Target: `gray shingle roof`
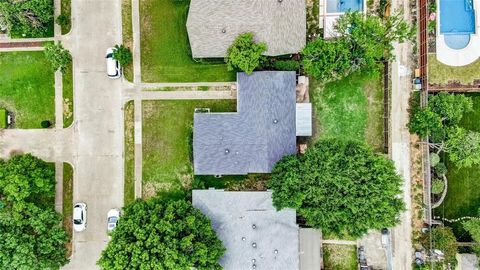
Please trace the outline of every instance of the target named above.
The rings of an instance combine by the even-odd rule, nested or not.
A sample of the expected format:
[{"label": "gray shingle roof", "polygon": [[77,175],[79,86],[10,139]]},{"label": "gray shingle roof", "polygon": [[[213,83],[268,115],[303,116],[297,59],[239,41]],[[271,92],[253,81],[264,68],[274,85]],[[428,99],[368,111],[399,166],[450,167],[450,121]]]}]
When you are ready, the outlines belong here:
[{"label": "gray shingle roof", "polygon": [[[272,204],[271,192],[225,192],[221,190],[192,190],[192,202],[194,206],[211,219],[213,229],[214,229],[226,248],[226,253],[220,260],[220,264],[227,270],[251,270],[254,263],[257,270],[299,270],[299,230],[296,221],[296,212],[292,209],[284,209],[280,211],[276,211]],[[251,245],[256,243],[256,249]]]},{"label": "gray shingle roof", "polygon": [[270,56],[297,53],[306,45],[306,9],[305,0],[231,0],[191,0],[187,22],[187,27],[193,58],[200,58],[224,57],[228,48],[239,34],[247,32],[253,32],[257,41],[266,42],[268,47],[266,54]]},{"label": "gray shingle roof", "polygon": [[193,149],[194,159],[194,173],[198,175],[234,175],[252,173],[269,173],[276,162],[284,156],[296,152],[296,138],[295,115],[296,111],[295,94],[295,87],[296,83],[295,72],[286,72],[264,71],[248,75],[241,73],[237,73],[237,113],[194,113]]}]

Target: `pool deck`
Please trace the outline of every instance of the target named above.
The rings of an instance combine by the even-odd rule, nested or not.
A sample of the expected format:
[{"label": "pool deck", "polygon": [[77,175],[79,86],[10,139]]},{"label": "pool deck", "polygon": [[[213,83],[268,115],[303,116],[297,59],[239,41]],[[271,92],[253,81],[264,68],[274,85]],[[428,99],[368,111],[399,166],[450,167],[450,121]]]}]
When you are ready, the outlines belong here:
[{"label": "pool deck", "polygon": [[[320,12],[319,17],[319,22],[320,28],[324,28],[324,37],[325,39],[338,37],[339,36],[334,27],[338,18],[344,14],[346,12],[342,12],[328,13],[327,10],[327,0],[320,0],[319,3],[319,8]],[[364,13],[366,9],[367,5],[367,0],[362,0],[363,2],[363,6],[362,10],[359,11],[363,13]]]},{"label": "pool deck", "polygon": [[[472,63],[479,59],[480,55],[480,11],[479,13],[480,5],[480,0],[473,0],[474,7],[475,13],[475,33],[470,35],[470,40],[468,44],[465,48],[458,50],[453,49],[448,46],[445,41],[445,35],[440,34],[440,23],[437,23],[437,30],[436,43],[437,59],[442,63],[451,66],[464,66]],[[437,9],[437,22],[438,22],[441,15],[439,9]],[[437,7],[439,7],[439,0],[437,0]]]}]

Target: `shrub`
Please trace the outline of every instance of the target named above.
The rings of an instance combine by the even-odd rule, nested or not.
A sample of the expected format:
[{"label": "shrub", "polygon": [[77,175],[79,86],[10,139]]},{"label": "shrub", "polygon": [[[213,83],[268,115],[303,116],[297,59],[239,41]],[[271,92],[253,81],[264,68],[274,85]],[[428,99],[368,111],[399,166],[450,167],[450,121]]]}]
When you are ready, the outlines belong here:
[{"label": "shrub", "polygon": [[445,182],[442,180],[438,179],[434,179],[432,182],[431,189],[431,193],[436,194],[440,194],[444,191],[445,187]]},{"label": "shrub", "polygon": [[41,127],[43,128],[47,128],[51,127],[52,123],[48,120],[45,120],[41,122]]},{"label": "shrub", "polygon": [[62,27],[66,27],[70,22],[69,21],[69,17],[67,15],[63,14],[62,14],[58,16],[56,20],[56,23]]},{"label": "shrub", "polygon": [[131,52],[129,48],[123,45],[115,45],[113,53],[113,59],[117,60],[122,67],[127,65],[131,63],[133,59],[133,57]]},{"label": "shrub", "polygon": [[298,61],[292,60],[278,60],[273,63],[273,67],[275,70],[288,71],[295,71],[300,69],[300,64]]},{"label": "shrub", "polygon": [[445,176],[448,171],[447,167],[446,166],[443,162],[439,162],[434,168],[435,169],[435,173],[439,176]]},{"label": "shrub", "polygon": [[431,153],[430,156],[430,164],[431,162],[430,166],[432,167],[434,167],[440,162],[440,158],[439,155],[435,153]]},{"label": "shrub", "polygon": [[50,62],[51,66],[54,71],[60,70],[63,73],[65,73],[68,67],[72,60],[72,56],[68,50],[64,48],[60,42],[56,43],[58,44],[50,43],[45,46],[44,52],[46,59]]}]

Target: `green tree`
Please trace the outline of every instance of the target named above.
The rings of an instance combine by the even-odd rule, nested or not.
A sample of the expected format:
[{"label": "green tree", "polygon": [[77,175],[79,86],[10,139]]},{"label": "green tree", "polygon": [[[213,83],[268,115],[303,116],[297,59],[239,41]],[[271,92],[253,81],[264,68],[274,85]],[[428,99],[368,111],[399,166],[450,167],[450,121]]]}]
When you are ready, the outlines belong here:
[{"label": "green tree", "polygon": [[54,7],[53,0],[30,0],[26,1],[10,0],[0,0],[0,13],[5,19],[9,35],[14,38],[29,37],[45,37],[52,34],[54,17]]},{"label": "green tree", "polygon": [[[455,256],[457,251],[456,239],[451,228],[447,227],[434,227],[429,233],[425,233],[421,239],[423,246],[429,249],[437,249],[443,252],[445,256],[445,260],[443,261],[445,265],[451,263],[453,266],[456,265],[456,260]],[[430,246],[430,236],[431,234],[431,239],[433,246]]]},{"label": "green tree", "polygon": [[445,143],[445,151],[449,154],[449,159],[459,167],[468,167],[480,164],[480,133],[478,132],[470,131],[460,127],[456,126],[449,129],[447,134],[447,139]]},{"label": "green tree", "polygon": [[319,38],[307,44],[305,48],[301,51],[303,64],[305,72],[319,80],[326,81],[340,79],[349,74],[352,68],[351,65],[352,57],[349,44],[342,38],[330,40],[326,40]]},{"label": "green tree", "polygon": [[131,63],[133,59],[133,57],[131,52],[129,48],[123,45],[115,45],[113,52],[113,59],[117,60],[121,66],[125,66]]},{"label": "green tree", "polygon": [[[475,218],[477,219],[472,219],[465,222],[463,224],[464,229],[470,234],[475,243],[473,247],[474,250],[478,257],[479,255],[480,257],[480,218]],[[480,217],[480,208],[478,211]]]},{"label": "green tree", "polygon": [[65,73],[68,67],[72,60],[72,56],[68,50],[64,48],[60,42],[56,43],[58,44],[50,43],[45,46],[44,52],[45,56],[50,63],[53,70],[55,71],[59,70],[63,73]]},{"label": "green tree", "polygon": [[239,35],[228,49],[225,59],[229,70],[241,70],[247,73],[247,74],[251,74],[260,64],[261,59],[263,54],[267,49],[267,45],[264,43],[256,43],[254,40],[254,34],[249,32]]},{"label": "green tree", "polygon": [[224,254],[225,249],[212,228],[210,220],[188,202],[181,200],[176,201],[155,199],[144,200],[137,200],[124,208],[122,217],[118,225],[111,235],[112,238],[107,247],[102,253],[98,265],[105,269],[188,269],[192,268],[201,269],[221,269],[218,259]]},{"label": "green tree", "polygon": [[60,224],[61,216],[54,209],[55,180],[53,167],[45,162],[28,154],[15,156],[6,161],[0,160],[0,198],[3,206],[0,210],[0,264],[5,269],[58,269],[67,262],[65,244],[67,240],[67,234]]},{"label": "green tree", "polygon": [[401,179],[396,173],[392,162],[383,156],[373,153],[372,149],[360,142],[334,139],[322,139],[309,148],[304,155],[298,157],[294,156],[286,156],[275,165],[272,171],[272,177],[268,185],[273,191],[272,197],[274,206],[278,209],[287,208],[293,208],[306,219],[307,224],[316,228],[321,228],[324,233],[333,233],[337,235],[347,235],[358,237],[364,234],[370,229],[379,229],[395,225],[398,221],[399,213],[405,208],[401,196]]},{"label": "green tree", "polygon": [[445,187],[445,184],[443,180],[438,179],[434,179],[432,182],[431,191],[431,193],[436,194],[440,194],[444,191]]}]

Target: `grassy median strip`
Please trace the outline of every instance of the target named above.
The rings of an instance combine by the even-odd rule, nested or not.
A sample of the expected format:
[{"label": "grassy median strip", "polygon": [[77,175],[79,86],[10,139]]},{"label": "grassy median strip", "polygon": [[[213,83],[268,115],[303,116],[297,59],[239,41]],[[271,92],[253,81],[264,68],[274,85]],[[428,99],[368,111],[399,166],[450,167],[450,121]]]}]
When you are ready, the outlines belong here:
[{"label": "grassy median strip", "polygon": [[4,108],[13,113],[15,122],[14,127],[19,128],[41,128],[41,121],[48,120],[55,123],[55,114],[54,97],[55,93],[54,86],[54,74],[42,51],[34,51],[30,52],[0,52],[0,108]]},{"label": "grassy median strip", "polygon": [[[131,5],[132,0],[122,0],[122,26],[123,44],[127,47],[133,52],[133,41],[132,20],[132,3]],[[123,68],[123,72],[124,76],[128,81],[133,82],[133,63],[131,63]]]},{"label": "grassy median strip", "polygon": [[67,69],[67,71],[62,75],[63,87],[63,126],[64,128],[68,127],[73,123],[74,117],[74,109],[73,104],[74,106],[73,97],[73,77],[72,62]]},{"label": "grassy median strip", "polygon": [[124,206],[135,200],[135,155],[134,132],[134,101],[129,101],[125,106],[124,112],[125,114],[125,164],[125,169],[124,192]]},{"label": "grassy median strip", "polygon": [[70,257],[72,250],[72,234],[73,226],[72,222],[73,216],[72,218],[73,212],[73,167],[68,163],[63,163],[63,208],[62,206],[63,212],[63,225],[68,235],[69,239],[67,243],[67,253],[68,251],[67,257]]},{"label": "grassy median strip", "polygon": [[218,59],[213,61],[202,60],[202,62],[194,61],[191,56],[191,52],[186,27],[186,22],[190,0],[179,1],[165,0],[140,0],[141,36],[141,53],[142,81],[147,82],[192,82],[231,81],[235,81],[235,72],[228,71],[223,59]]},{"label": "grassy median strip", "polygon": [[[64,35],[69,33],[71,29],[71,0],[61,0],[61,16],[63,17],[62,20],[63,20],[61,24],[61,34]],[[56,18],[57,22],[58,24],[58,18]]]}]

